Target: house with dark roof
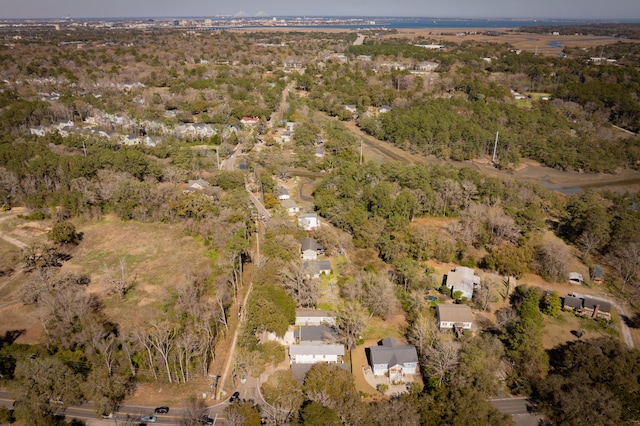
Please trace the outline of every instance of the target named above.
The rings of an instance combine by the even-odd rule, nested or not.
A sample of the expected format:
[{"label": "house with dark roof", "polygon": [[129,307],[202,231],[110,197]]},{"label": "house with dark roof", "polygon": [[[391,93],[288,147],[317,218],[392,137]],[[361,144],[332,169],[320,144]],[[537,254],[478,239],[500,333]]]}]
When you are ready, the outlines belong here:
[{"label": "house with dark roof", "polygon": [[586,296],[583,300],[582,314],[594,318],[599,318],[607,320],[611,320],[611,304],[608,302],[603,300],[587,297]]},{"label": "house with dark roof", "polygon": [[301,344],[324,344],[336,342],[338,337],[336,330],[332,327],[322,324],[323,325],[311,326],[302,326],[294,331],[294,339]]},{"label": "house with dark roof", "polygon": [[316,260],[318,255],[318,245],[317,241],[313,238],[307,238],[302,241],[301,251],[302,259],[305,260]]},{"label": "house with dark roof", "polygon": [[611,305],[608,301],[591,297],[578,297],[570,293],[569,295],[565,296],[563,302],[563,309],[573,311],[578,315],[590,317],[595,319],[599,318],[607,320],[607,321],[611,319]]},{"label": "house with dark roof", "polygon": [[331,272],[331,266],[330,261],[326,260],[304,260],[303,263],[303,272],[306,278],[318,278],[322,275],[329,275]]},{"label": "house with dark roof", "polygon": [[368,360],[373,372],[374,376],[382,376],[388,374],[390,382],[402,381],[405,375],[414,375],[417,371],[418,358],[415,346],[398,344],[395,339],[391,337],[387,337],[379,342],[377,346],[365,348]]},{"label": "house with dark roof", "polygon": [[564,298],[563,305],[563,309],[573,311],[578,311],[582,309],[582,299],[574,296],[572,295],[568,295]]},{"label": "house with dark roof", "polygon": [[312,238],[307,238],[302,241],[302,245],[301,250],[303,260],[314,260],[320,255],[324,254],[324,248],[316,239]]}]

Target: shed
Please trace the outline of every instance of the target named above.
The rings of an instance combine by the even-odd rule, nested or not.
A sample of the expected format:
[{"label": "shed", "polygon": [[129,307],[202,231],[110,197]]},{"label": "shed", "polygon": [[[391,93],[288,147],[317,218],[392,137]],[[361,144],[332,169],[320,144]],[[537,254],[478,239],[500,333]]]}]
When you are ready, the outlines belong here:
[{"label": "shed", "polygon": [[602,266],[595,264],[597,265],[593,265],[590,269],[590,278],[592,282],[596,284],[600,284],[604,283],[604,274]]}]

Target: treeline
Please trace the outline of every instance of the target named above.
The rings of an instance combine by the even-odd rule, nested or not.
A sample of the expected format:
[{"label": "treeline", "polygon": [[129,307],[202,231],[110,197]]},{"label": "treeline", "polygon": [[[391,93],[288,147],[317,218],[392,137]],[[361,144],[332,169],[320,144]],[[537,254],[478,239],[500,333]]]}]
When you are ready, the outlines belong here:
[{"label": "treeline", "polygon": [[523,32],[541,34],[550,34],[553,32],[558,32],[562,34],[581,34],[599,36],[608,36],[612,37],[636,39],[640,38],[640,26],[636,24],[610,23],[605,24],[571,25],[537,26],[530,26],[519,29]]},{"label": "treeline", "polygon": [[[504,136],[503,165],[509,167],[523,157],[535,159],[551,167],[592,172],[612,172],[618,168],[637,167],[638,151],[636,137],[622,138],[610,129],[612,124],[636,133],[639,129],[640,105],[638,101],[638,71],[624,58],[635,53],[635,46],[612,45],[608,57],[620,60],[614,64],[591,63],[590,57],[600,56],[600,52],[573,52],[566,58],[541,57],[527,52],[516,52],[507,45],[467,42],[439,51],[426,51],[404,40],[404,44],[375,42],[371,45],[350,47],[351,55],[367,54],[376,58],[376,63],[331,64],[313,73],[322,77],[314,82],[304,77],[300,87],[310,92],[309,101],[314,107],[345,120],[354,118],[343,105],[357,105],[360,126],[371,134],[409,149],[455,159],[477,158],[487,154],[487,146],[497,130]],[[427,75],[414,75],[409,72],[416,62],[425,59],[441,64],[434,73]],[[515,102],[509,89],[545,94],[553,100],[538,102],[533,98]],[[375,65],[382,60],[401,62],[406,70],[392,69]],[[367,109],[387,104],[393,106],[391,113],[375,115]]]},{"label": "treeline", "polygon": [[[637,168],[639,151],[637,141],[633,138],[594,143],[592,134],[572,134],[572,127],[558,111],[546,104],[539,104],[529,111],[510,104],[486,103],[454,98],[449,99],[438,99],[406,109],[394,109],[378,118],[365,118],[359,121],[360,126],[377,138],[390,141],[402,148],[423,154],[458,160],[466,160],[492,154],[496,131],[500,134],[497,156],[498,160],[506,166],[517,163],[523,157],[535,159],[551,167],[569,170],[583,170],[589,172],[612,172],[619,168]],[[472,97],[485,96],[484,90],[467,85],[464,90]]]},{"label": "treeline", "polygon": [[[495,179],[484,177],[468,169],[456,169],[448,167],[388,163],[381,165],[368,163],[361,167],[346,164],[317,186],[314,196],[317,211],[339,228],[351,233],[356,247],[377,249],[381,258],[394,266],[396,281],[408,287],[420,287],[426,284],[418,263],[433,258],[445,262],[470,260],[470,249],[477,248],[509,252],[508,258],[514,256],[526,271],[530,258],[528,246],[545,226],[547,216],[558,214],[558,200],[540,187],[514,184],[505,184]],[[411,226],[412,219],[424,216],[459,217],[446,233],[439,231],[433,232],[422,227]],[[502,270],[496,264],[492,269]]]}]

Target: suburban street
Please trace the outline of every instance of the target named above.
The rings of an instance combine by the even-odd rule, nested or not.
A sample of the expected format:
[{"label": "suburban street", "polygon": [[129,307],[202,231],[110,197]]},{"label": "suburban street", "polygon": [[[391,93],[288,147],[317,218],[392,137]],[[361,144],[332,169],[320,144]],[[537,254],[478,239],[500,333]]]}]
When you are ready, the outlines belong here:
[{"label": "suburban street", "polygon": [[253,193],[249,192],[248,191],[250,200],[254,205],[258,211],[258,215],[260,219],[263,217],[265,218],[265,224],[268,219],[272,217],[270,213]]},{"label": "suburban street", "polygon": [[[88,425],[100,425],[117,424],[123,421],[139,420],[142,415],[153,414],[155,407],[151,407],[128,405],[120,406],[115,415],[110,418],[101,419],[97,418],[96,412],[90,404],[82,406],[71,406],[67,408],[63,412],[67,420],[77,419],[83,421]],[[185,409],[178,407],[170,407],[170,412],[167,414],[154,414],[157,418],[156,424],[160,424],[173,425],[178,424],[185,414]],[[215,420],[215,424],[221,426],[225,424],[223,413],[224,408],[230,403],[226,399],[214,406],[208,407],[207,411],[209,417]],[[0,405],[11,409],[13,405],[13,401],[5,390],[0,390]]]},{"label": "suburban street", "polygon": [[490,400],[491,404],[502,413],[511,415],[517,426],[537,426],[543,418],[530,411],[530,405],[527,397],[516,397],[512,398],[508,397],[506,398],[498,398]]}]

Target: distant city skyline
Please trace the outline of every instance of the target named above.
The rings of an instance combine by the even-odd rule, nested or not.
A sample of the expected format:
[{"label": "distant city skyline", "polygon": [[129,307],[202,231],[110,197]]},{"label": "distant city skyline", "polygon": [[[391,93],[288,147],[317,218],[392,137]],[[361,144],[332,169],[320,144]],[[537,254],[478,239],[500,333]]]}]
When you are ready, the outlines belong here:
[{"label": "distant city skyline", "polygon": [[637,0],[468,0],[438,1],[410,0],[353,0],[349,2],[341,0],[306,1],[294,0],[240,0],[229,2],[210,0],[112,0],[108,1],[84,0],[1,0],[0,19],[37,19],[69,17],[73,18],[180,17],[187,16],[196,17],[232,16],[241,12],[248,16],[264,15],[269,16],[367,16],[455,18],[496,18],[603,20],[640,20],[640,5]]}]

